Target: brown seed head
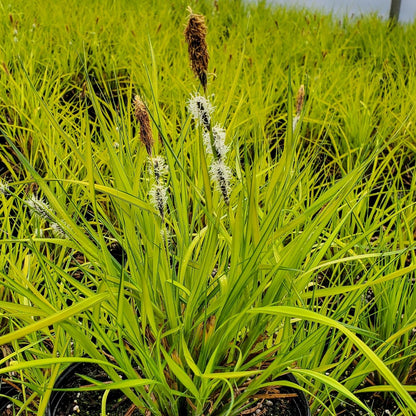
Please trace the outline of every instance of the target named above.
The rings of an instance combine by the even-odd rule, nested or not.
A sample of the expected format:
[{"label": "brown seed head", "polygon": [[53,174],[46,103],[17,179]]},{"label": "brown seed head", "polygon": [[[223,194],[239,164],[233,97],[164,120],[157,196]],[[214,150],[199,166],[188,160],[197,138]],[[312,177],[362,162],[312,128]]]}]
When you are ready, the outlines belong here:
[{"label": "brown seed head", "polygon": [[184,33],[186,41],[188,45],[188,52],[192,70],[199,79],[204,90],[206,92],[207,80],[207,74],[209,57],[206,40],[207,28],[205,24],[204,16],[192,13],[192,9],[188,8],[189,14],[188,23]]},{"label": "brown seed head", "polygon": [[145,146],[149,157],[151,157],[153,144],[154,143],[151,129],[149,115],[147,109],[145,105],[138,95],[135,95],[133,102],[134,110],[134,114],[136,119],[140,125],[140,138],[142,142]]},{"label": "brown seed head", "polygon": [[299,116],[300,116],[304,103],[305,94],[304,85],[302,84],[299,89],[297,94],[296,101],[296,115]]}]

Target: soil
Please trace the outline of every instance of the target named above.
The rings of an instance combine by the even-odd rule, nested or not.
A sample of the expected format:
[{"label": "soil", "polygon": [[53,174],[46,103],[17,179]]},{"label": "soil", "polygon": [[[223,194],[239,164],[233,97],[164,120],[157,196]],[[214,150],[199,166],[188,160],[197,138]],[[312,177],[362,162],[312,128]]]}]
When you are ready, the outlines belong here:
[{"label": "soil", "polygon": [[[396,403],[389,397],[385,398],[379,394],[368,394],[363,397],[363,395],[357,395],[373,412],[375,416],[389,416],[398,415],[398,407]],[[351,402],[347,401],[337,408],[337,416],[366,416],[367,412],[363,409],[355,404]]]},{"label": "soil", "polygon": [[[241,416],[307,416],[307,414],[300,412],[298,405],[294,399],[297,395],[294,389],[284,387],[280,387],[278,391],[260,392],[260,400],[254,401],[245,410],[241,412]],[[101,400],[103,391],[75,392],[56,392],[51,400],[51,411],[50,416],[101,416]],[[77,374],[82,374],[100,381],[109,381],[108,376],[100,367],[85,363],[76,366],[76,372],[63,377],[65,385],[54,387],[61,388],[76,388],[88,384]],[[107,414],[114,416],[142,416],[142,413],[119,391],[111,392],[107,400]]]},{"label": "soil", "polygon": [[[104,391],[90,391],[84,392],[70,391],[68,392],[55,392],[51,398],[51,403],[50,416],[101,416],[101,401]],[[99,366],[86,363],[81,363],[76,365],[75,371],[67,374],[62,381],[62,385],[54,386],[57,388],[78,388],[89,384],[78,375],[81,374],[102,382],[110,381],[107,375]],[[113,416],[140,416],[142,415],[129,399],[125,397],[121,391],[116,390],[109,393],[107,400],[107,414]]]},{"label": "soil", "polygon": [[261,400],[254,404],[246,410],[241,412],[239,416],[307,416],[307,413],[302,413],[298,407],[294,402],[293,397],[283,398],[273,398]]}]

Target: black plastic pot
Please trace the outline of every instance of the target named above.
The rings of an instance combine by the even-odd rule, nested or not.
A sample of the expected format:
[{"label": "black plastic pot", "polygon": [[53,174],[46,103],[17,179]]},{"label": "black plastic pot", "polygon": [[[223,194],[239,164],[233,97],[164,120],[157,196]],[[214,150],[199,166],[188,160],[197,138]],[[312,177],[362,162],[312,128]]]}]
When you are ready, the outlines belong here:
[{"label": "black plastic pot", "polygon": [[[82,363],[76,363],[69,366],[58,378],[54,385],[54,389],[77,388],[86,382],[76,374],[83,374],[102,382],[109,381],[109,379],[105,372],[96,364]],[[82,402],[82,398],[77,399],[77,393],[72,391],[52,391],[46,411],[44,416],[57,416],[75,413],[83,414],[85,408]],[[115,390],[108,395],[107,403],[112,401],[117,403],[122,402],[123,394],[121,391]],[[85,405],[92,406],[96,406],[94,408],[100,409],[101,404],[100,399],[96,399],[96,397],[92,397],[90,402]],[[114,416],[123,415],[127,412],[125,407],[123,411],[119,407],[115,410],[110,409],[108,413]],[[88,392],[89,398],[94,395],[101,398],[102,392]],[[124,399],[124,405],[130,407],[130,402]],[[134,416],[141,414],[137,411],[131,415]],[[79,411],[74,408],[79,405],[80,407]]]},{"label": "black plastic pot", "polygon": [[[45,416],[55,416],[56,412],[61,402],[65,398],[66,392],[52,391],[49,402],[47,408],[45,412]],[[75,363],[66,368],[62,374],[58,378],[54,385],[54,389],[62,388],[66,388],[66,380],[75,373],[77,373],[77,369],[81,368],[81,363]]]},{"label": "black plastic pot", "polygon": [[[308,402],[304,393],[300,390],[289,387],[282,386],[278,390],[284,394],[291,393],[291,394],[295,393],[297,397],[291,397],[288,401],[290,404],[290,412],[292,416],[311,416]],[[68,402],[70,403],[74,394],[73,392],[69,392],[53,391],[50,398],[49,404],[46,410],[45,416],[60,416],[59,410],[65,414],[65,411],[69,411],[69,409],[63,410],[59,408],[66,407]],[[74,379],[76,373],[83,374],[85,369],[88,364],[80,363],[70,365],[60,376],[55,383],[54,389],[73,387],[72,385],[68,385],[68,382]],[[290,374],[286,374],[286,375],[279,377],[278,380],[283,380],[298,384],[298,382],[294,375]],[[273,409],[272,405],[268,410],[267,415],[274,416],[280,416],[280,414],[272,413]],[[113,411],[109,413],[113,415],[124,414],[124,413],[117,413]],[[139,415],[138,411],[132,414],[135,415]],[[75,400],[72,404],[76,405]],[[115,392],[111,394],[118,394]]]},{"label": "black plastic pot", "polygon": [[[282,387],[282,392],[289,392],[296,393],[297,397],[293,398],[293,401],[291,401],[291,405],[293,405],[298,413],[299,416],[311,416],[309,405],[306,397],[303,391],[290,388],[286,387]],[[286,380],[298,385],[299,384],[296,378],[293,374],[290,373],[278,378],[278,380]],[[274,416],[279,416],[278,414]]]},{"label": "black plastic pot", "polygon": [[4,414],[5,414],[6,411],[8,406],[12,404],[11,398],[17,397],[19,395],[19,391],[15,388],[6,382],[0,381],[0,393],[3,397],[0,397],[0,416]]}]

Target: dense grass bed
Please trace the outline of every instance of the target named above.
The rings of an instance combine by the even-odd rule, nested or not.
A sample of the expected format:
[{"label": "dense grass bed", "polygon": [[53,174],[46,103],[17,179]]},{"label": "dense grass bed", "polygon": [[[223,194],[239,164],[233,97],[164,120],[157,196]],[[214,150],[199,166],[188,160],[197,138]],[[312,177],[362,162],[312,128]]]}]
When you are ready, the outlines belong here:
[{"label": "dense grass bed", "polygon": [[[239,0],[203,1],[4,1],[0,1],[0,352],[0,376],[22,390],[15,404],[22,414],[43,414],[56,378],[70,362],[90,360],[100,364],[114,384],[145,414],[164,415],[241,414],[254,394],[268,391],[276,377],[292,371],[307,393],[313,415],[416,415],[416,393],[415,190],[416,24],[399,25],[370,16],[342,20],[309,12],[247,4]],[[209,56],[207,98],[213,104],[212,121],[225,129],[227,152],[224,162],[230,171],[229,200],[223,197],[210,167],[216,159],[204,149],[202,129],[189,113],[189,99],[201,89],[190,68],[184,32],[188,17],[187,6],[206,17]],[[150,163],[132,103],[136,94],[146,104],[154,141]],[[154,204],[157,185],[167,191],[163,209]],[[296,96],[302,84],[306,95],[302,109],[296,114]],[[155,156],[162,157],[168,168],[155,177]]]}]

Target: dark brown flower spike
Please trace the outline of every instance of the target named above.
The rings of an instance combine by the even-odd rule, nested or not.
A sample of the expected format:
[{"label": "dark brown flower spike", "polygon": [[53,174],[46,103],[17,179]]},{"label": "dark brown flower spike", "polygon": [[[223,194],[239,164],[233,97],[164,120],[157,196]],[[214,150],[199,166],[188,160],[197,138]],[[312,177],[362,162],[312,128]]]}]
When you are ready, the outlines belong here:
[{"label": "dark brown flower spike", "polygon": [[142,142],[145,146],[147,152],[150,158],[152,156],[152,152],[153,144],[154,143],[151,129],[149,115],[147,109],[145,105],[138,95],[135,95],[133,102],[134,110],[134,114],[136,119],[140,125],[140,138]]},{"label": "dark brown flower spike", "polygon": [[209,57],[206,40],[207,28],[205,24],[205,20],[203,15],[194,14],[190,8],[188,8],[189,14],[188,23],[184,32],[186,41],[188,45],[188,51],[192,70],[199,79],[205,93],[207,84],[207,74]]}]

